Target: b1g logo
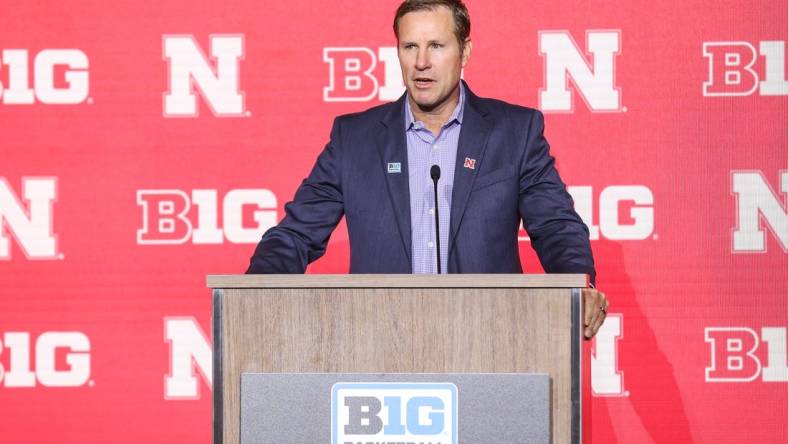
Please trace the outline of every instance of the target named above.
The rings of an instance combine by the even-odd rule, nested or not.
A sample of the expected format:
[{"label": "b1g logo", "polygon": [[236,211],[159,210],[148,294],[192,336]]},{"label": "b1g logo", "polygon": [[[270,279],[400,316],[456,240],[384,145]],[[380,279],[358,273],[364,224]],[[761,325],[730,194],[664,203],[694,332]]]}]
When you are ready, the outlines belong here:
[{"label": "b1g logo", "polygon": [[0,53],[0,75],[3,70],[3,64],[7,67],[5,85],[2,80],[4,76],[0,76],[0,103],[10,105],[29,105],[38,102],[45,104],[78,104],[87,100],[90,104],[89,87],[88,58],[84,52],[78,49],[45,49],[36,54],[32,62],[33,82],[31,86],[28,73],[31,69],[30,57],[27,49],[5,49]]},{"label": "b1g logo", "polygon": [[336,383],[332,389],[332,444],[351,444],[373,442],[406,442],[440,444],[457,444],[457,387],[451,383]]},{"label": "b1g logo", "polygon": [[[567,192],[572,196],[575,210],[589,229],[589,240],[598,240],[602,238],[612,240],[633,240],[658,239],[658,234],[654,233],[655,216],[654,195],[651,189],[644,185],[612,185],[604,188],[595,190],[590,186],[567,186]],[[530,240],[522,226],[517,239],[523,241]]]},{"label": "b1g logo", "polygon": [[[644,185],[613,185],[603,188],[598,195],[598,203],[594,201],[594,189],[590,186],[570,186],[567,190],[575,202],[575,209],[579,215],[588,226],[591,240],[597,240],[601,237],[612,240],[644,240],[653,236],[655,218],[654,211],[654,196],[652,190]],[[597,216],[598,224],[594,223],[594,205],[598,206]]]},{"label": "b1g logo", "polygon": [[[137,203],[142,209],[142,227],[137,232],[137,243],[141,245],[170,244],[183,244],[190,240],[196,244],[222,244],[226,238],[229,242],[242,244],[249,243],[257,243],[264,232],[275,225],[277,221],[277,200],[272,191],[265,189],[240,189],[230,190],[224,197],[222,205],[222,219],[223,227],[220,228],[218,205],[219,201],[217,189],[192,190],[191,196],[182,190],[138,190],[137,195]],[[191,213],[192,206],[197,207],[196,215]]]},{"label": "b1g logo", "polygon": [[[378,47],[377,55],[372,49],[364,47],[330,47],[323,50],[323,61],[329,65],[329,84],[323,90],[323,98],[325,102],[347,102],[379,100],[384,101],[392,101],[397,99],[404,93],[405,89],[402,79],[396,47]],[[375,72],[379,62],[383,63],[383,85],[381,85]]]},{"label": "b1g logo", "polygon": [[38,384],[48,387],[78,387],[87,384],[92,386],[93,382],[89,381],[91,372],[90,363],[90,340],[83,332],[43,332],[35,342],[33,358],[31,362],[31,335],[27,332],[5,332],[0,341],[0,358],[4,355],[8,357],[5,366],[0,363],[0,382],[5,387],[34,387]]},{"label": "b1g logo", "polygon": [[570,88],[570,79],[591,112],[619,112],[626,111],[621,104],[621,89],[615,85],[616,58],[621,52],[621,30],[588,30],[586,36],[587,56],[575,42],[569,31],[540,31],[538,35],[539,43],[539,53],[544,59],[544,86],[539,93],[539,105],[541,110],[547,112],[573,112],[574,108],[573,92]]},{"label": "b1g logo", "polygon": [[[757,52],[754,45],[748,42],[736,41],[732,42],[704,42],[703,47],[703,56],[708,59],[708,80],[703,83],[703,96],[749,96],[757,92],[762,96],[783,96],[788,95],[788,82],[785,71],[785,41],[761,41]],[[759,57],[759,51],[764,61],[762,71],[764,80],[760,80],[758,72],[754,69]]]},{"label": "b1g logo", "polygon": [[22,192],[18,195],[14,191],[4,177],[0,177],[0,260],[11,259],[10,246],[10,237],[15,238],[27,258],[32,260],[53,259],[62,259],[62,255],[57,253],[57,240],[53,230],[53,208],[57,195],[57,180],[53,177],[22,177]]},{"label": "b1g logo", "polygon": [[[764,382],[788,382],[788,363],[786,337],[787,328],[783,327],[762,327],[759,335],[754,329],[746,327],[707,327],[705,331],[705,341],[710,344],[710,364],[705,370],[705,382],[753,382],[760,376]],[[764,356],[761,340],[767,344]]]}]

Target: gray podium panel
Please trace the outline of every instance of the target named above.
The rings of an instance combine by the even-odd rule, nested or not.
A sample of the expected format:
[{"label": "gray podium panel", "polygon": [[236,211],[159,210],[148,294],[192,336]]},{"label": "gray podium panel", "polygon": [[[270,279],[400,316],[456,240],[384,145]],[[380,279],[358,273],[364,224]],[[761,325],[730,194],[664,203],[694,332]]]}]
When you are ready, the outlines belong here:
[{"label": "gray podium panel", "polygon": [[301,374],[243,373],[241,379],[241,443],[344,444],[416,444],[549,443],[551,427],[550,408],[550,377],[545,374],[456,374]]}]

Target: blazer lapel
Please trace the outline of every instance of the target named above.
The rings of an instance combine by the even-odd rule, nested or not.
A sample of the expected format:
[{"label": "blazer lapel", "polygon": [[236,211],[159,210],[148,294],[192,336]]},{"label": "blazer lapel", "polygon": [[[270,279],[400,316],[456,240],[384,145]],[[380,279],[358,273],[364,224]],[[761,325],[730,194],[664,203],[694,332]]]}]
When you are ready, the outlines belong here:
[{"label": "blazer lapel", "polygon": [[[466,90],[466,103],[463,112],[463,117],[457,152],[452,199],[448,253],[451,255],[457,233],[462,220],[473,184],[481,165],[491,126],[487,119],[485,111],[481,107],[478,99],[464,83]],[[466,159],[473,164],[473,167],[466,167]]]},{"label": "blazer lapel", "polygon": [[[377,144],[381,158],[381,168],[386,180],[388,194],[393,206],[397,224],[409,264],[412,269],[411,242],[411,224],[407,146],[404,124],[404,114],[405,110],[404,101],[406,96],[404,94],[398,101],[394,103],[387,114],[381,120],[382,127],[377,136]],[[401,169],[399,173],[390,173],[388,169],[389,164],[398,164]]]}]

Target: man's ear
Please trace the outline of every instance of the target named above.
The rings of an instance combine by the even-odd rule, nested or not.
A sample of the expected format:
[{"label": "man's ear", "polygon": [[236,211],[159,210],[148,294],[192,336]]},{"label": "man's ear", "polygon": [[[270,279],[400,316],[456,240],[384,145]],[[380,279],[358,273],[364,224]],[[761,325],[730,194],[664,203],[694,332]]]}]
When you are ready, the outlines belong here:
[{"label": "man's ear", "polygon": [[462,62],[462,67],[465,67],[470,57],[472,50],[472,42],[470,38],[467,38],[464,43],[463,49]]}]

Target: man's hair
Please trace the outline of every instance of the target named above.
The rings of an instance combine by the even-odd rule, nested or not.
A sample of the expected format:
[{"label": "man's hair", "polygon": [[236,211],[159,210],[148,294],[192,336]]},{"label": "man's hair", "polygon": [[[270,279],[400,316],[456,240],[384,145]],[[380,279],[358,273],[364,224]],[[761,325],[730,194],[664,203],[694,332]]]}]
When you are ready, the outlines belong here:
[{"label": "man's hair", "polygon": [[412,12],[427,10],[433,11],[438,7],[443,6],[447,7],[452,13],[454,20],[454,32],[460,48],[460,53],[463,52],[465,41],[470,36],[471,25],[468,11],[462,0],[405,0],[398,8],[395,15],[393,26],[394,33],[399,41],[398,28],[400,19],[405,15]]}]

